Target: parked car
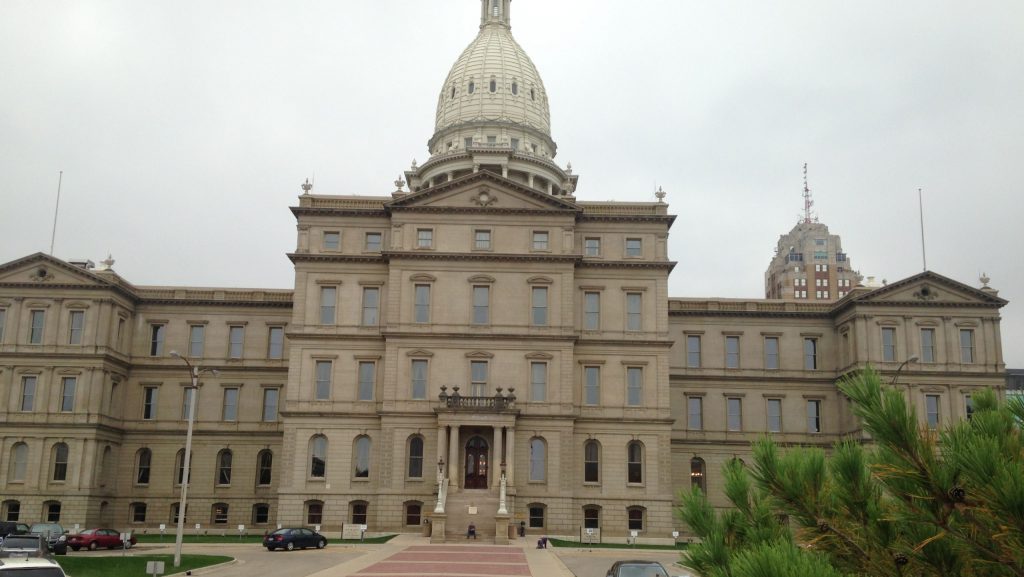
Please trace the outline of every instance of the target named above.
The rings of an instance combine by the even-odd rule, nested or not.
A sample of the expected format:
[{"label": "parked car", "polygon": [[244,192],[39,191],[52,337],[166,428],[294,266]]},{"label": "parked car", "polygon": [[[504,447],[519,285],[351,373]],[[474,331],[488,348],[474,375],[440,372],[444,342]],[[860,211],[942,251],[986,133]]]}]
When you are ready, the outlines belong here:
[{"label": "parked car", "polygon": [[[607,577],[670,577],[670,575],[660,563],[652,561],[636,560],[616,561],[607,572]],[[683,574],[678,577],[688,577]]]},{"label": "parked car", "polygon": [[50,558],[27,557],[29,558],[18,558],[4,559],[0,560],[0,577],[67,577],[67,575],[56,561]]},{"label": "parked car", "polygon": [[0,545],[0,558],[33,557],[46,557],[50,556],[50,551],[46,539],[39,535],[29,535],[8,535]]},{"label": "parked car", "polygon": [[106,528],[94,528],[85,530],[78,534],[68,536],[67,541],[67,546],[71,547],[74,551],[78,551],[83,548],[87,548],[90,550],[95,550],[102,547],[109,549],[119,548],[123,547],[130,548],[137,543],[135,536],[131,534],[127,542],[123,542],[119,532],[115,530]]},{"label": "parked car", "polygon": [[66,555],[67,551],[67,536],[65,530],[60,524],[54,523],[37,523],[30,526],[29,530],[29,534],[43,536],[47,541],[50,551],[57,555]]},{"label": "parked car", "polygon": [[290,551],[299,548],[315,547],[322,550],[327,544],[327,539],[322,535],[306,528],[282,528],[271,533],[265,536],[262,544],[270,551],[280,548]]}]

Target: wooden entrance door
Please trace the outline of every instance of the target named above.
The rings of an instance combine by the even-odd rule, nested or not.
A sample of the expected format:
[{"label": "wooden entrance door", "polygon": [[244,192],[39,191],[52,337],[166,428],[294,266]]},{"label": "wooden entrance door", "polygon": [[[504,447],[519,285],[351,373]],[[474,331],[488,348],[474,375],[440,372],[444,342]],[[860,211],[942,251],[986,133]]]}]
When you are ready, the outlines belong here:
[{"label": "wooden entrance door", "polygon": [[489,456],[488,443],[481,437],[475,436],[467,442],[465,449],[465,477],[463,486],[467,489],[484,489],[488,488],[487,478],[488,476]]}]

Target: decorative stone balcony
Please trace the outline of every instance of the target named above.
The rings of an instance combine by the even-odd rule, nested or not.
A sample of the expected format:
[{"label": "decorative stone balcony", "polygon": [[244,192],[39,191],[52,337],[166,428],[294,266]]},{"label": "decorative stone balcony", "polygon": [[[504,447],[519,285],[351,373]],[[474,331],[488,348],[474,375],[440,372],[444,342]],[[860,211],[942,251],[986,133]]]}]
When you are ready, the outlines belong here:
[{"label": "decorative stone balcony", "polygon": [[439,409],[446,409],[456,411],[489,412],[495,412],[499,413],[514,410],[516,398],[514,394],[515,388],[510,386],[507,395],[502,395],[503,388],[497,387],[495,396],[465,396],[459,393],[460,387],[456,385],[451,387],[451,394],[446,386],[442,386],[439,398]]}]

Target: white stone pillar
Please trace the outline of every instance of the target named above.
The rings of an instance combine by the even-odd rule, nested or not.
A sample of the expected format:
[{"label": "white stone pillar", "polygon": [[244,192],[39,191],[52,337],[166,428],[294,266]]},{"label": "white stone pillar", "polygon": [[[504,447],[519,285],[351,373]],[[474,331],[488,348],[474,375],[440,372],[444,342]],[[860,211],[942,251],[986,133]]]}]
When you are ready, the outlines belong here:
[{"label": "white stone pillar", "polygon": [[[448,443],[446,426],[442,425],[438,427],[437,454],[438,461],[443,459],[447,462],[445,458],[445,451]],[[437,461],[435,461],[436,466]]]},{"label": "white stone pillar", "polygon": [[515,431],[514,427],[508,427],[506,430],[506,438],[505,442],[506,450],[506,471],[507,485],[511,487],[515,484],[514,466],[515,462]]},{"label": "white stone pillar", "polygon": [[461,482],[461,477],[459,473],[462,465],[459,456],[459,425],[452,425],[449,440],[449,450],[448,459],[450,487],[457,487],[459,482]]},{"label": "white stone pillar", "polygon": [[489,473],[492,489],[497,488],[500,484],[501,463],[504,457],[502,435],[503,427],[496,425],[493,428],[493,453],[491,457],[491,465],[489,468]]}]

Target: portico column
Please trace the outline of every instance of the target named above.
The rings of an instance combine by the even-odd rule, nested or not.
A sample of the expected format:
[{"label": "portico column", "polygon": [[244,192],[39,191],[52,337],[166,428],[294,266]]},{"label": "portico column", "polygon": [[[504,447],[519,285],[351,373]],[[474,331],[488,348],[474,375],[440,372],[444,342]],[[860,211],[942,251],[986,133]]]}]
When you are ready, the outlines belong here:
[{"label": "portico column", "polygon": [[448,458],[450,487],[457,487],[459,480],[460,461],[459,456],[459,425],[452,425],[449,440],[449,453]]},{"label": "portico column", "polygon": [[493,455],[491,459],[492,465],[490,468],[491,474],[491,489],[497,488],[500,484],[501,464],[504,458],[502,436],[503,427],[496,425],[493,428]]},{"label": "portico column", "polygon": [[508,427],[506,430],[506,438],[505,442],[506,450],[506,470],[507,486],[514,486],[514,481],[515,445],[515,431],[514,427]]},{"label": "portico column", "polygon": [[442,425],[438,429],[437,452],[438,461],[439,461],[445,458],[445,453],[446,447],[448,443],[446,426]]}]

